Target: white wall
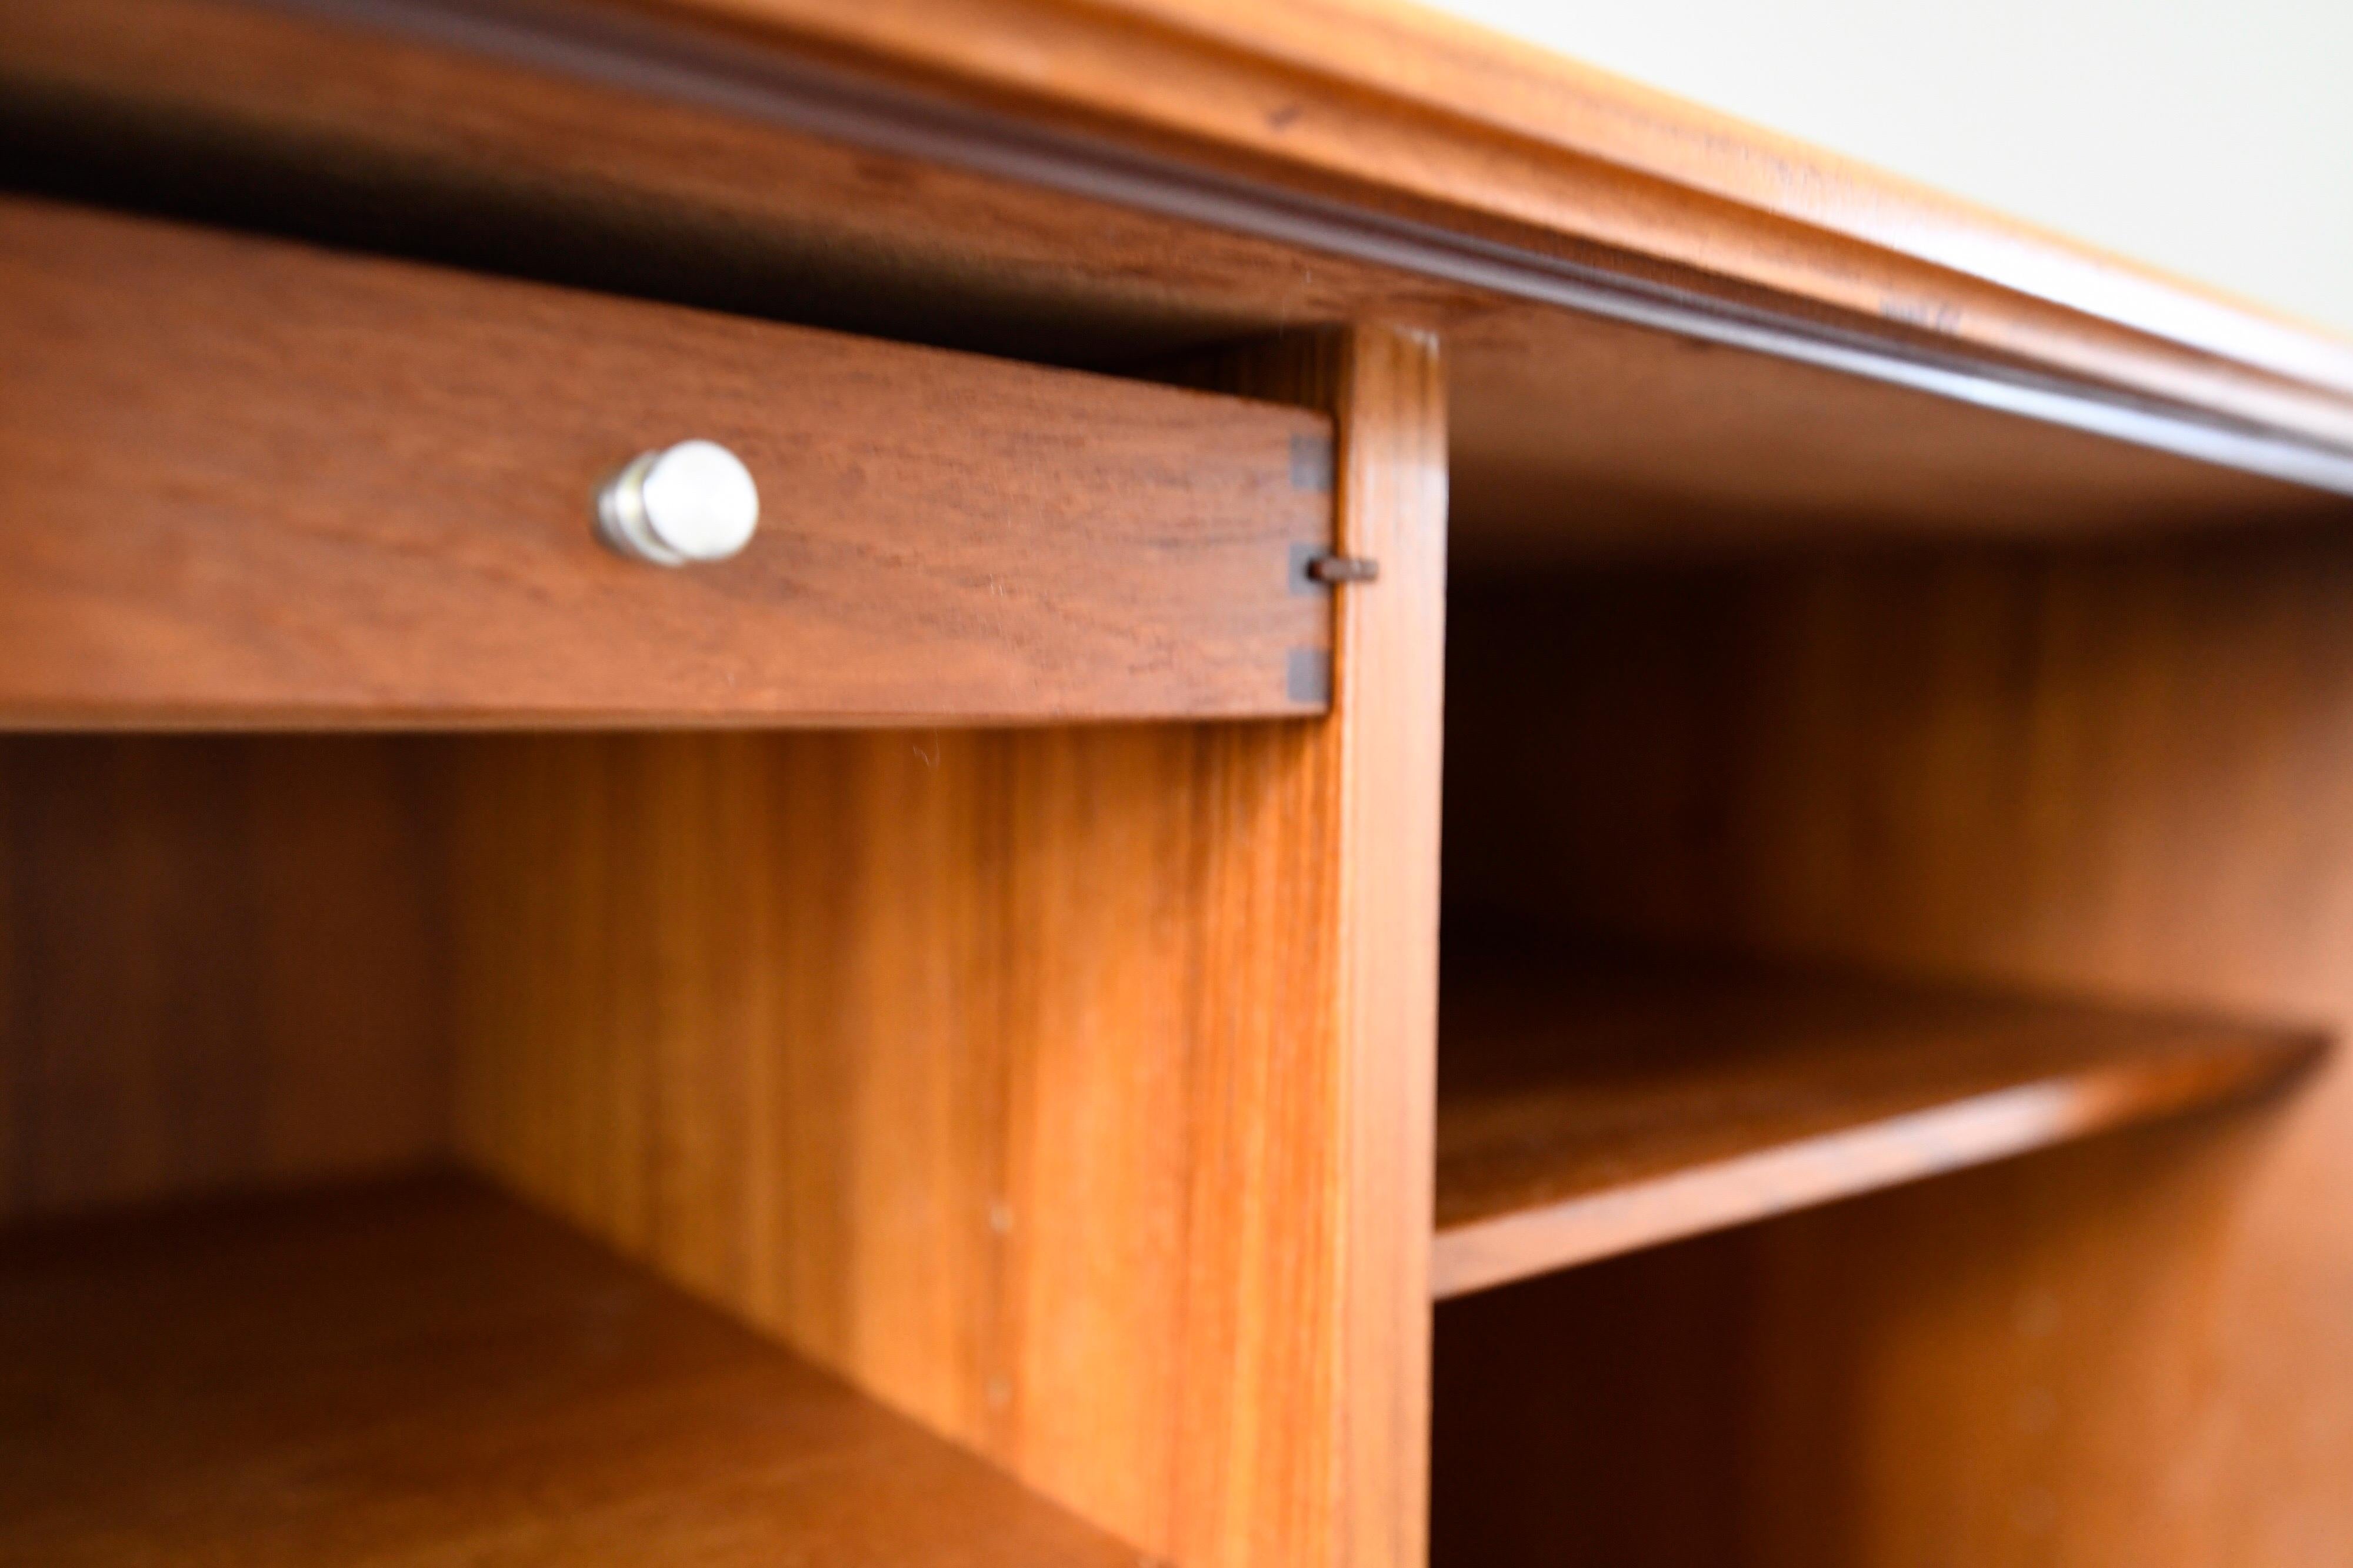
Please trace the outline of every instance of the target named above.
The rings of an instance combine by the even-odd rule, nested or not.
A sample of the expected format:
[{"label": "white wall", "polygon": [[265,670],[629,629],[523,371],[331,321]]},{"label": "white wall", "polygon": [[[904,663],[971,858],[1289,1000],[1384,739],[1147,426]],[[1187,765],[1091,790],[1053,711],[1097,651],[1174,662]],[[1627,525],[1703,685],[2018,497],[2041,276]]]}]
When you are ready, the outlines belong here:
[{"label": "white wall", "polygon": [[1903,0],[1434,0],[1442,9],[2283,311],[2353,335],[2353,0],[1976,0],[1946,5]]}]

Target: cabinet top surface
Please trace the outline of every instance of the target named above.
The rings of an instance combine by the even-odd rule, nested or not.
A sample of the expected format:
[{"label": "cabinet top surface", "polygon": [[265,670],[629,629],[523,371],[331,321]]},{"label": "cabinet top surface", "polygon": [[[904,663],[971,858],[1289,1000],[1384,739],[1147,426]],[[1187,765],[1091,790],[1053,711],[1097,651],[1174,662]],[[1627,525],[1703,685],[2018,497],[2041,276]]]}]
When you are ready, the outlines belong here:
[{"label": "cabinet top surface", "polygon": [[255,223],[360,248],[422,248],[429,259],[998,354],[1120,372],[1293,327],[1371,321],[1436,332],[1448,361],[1452,535],[1469,558],[1904,528],[2038,535],[2102,529],[2340,517],[2353,488],[2353,344],[1442,16],[1380,0],[21,0],[0,10],[0,93],[58,121],[58,148],[111,168],[129,139],[241,149],[280,183],[260,213],[248,189],[161,198],[204,222]]},{"label": "cabinet top surface", "polygon": [[1450,16],[1387,0],[638,0],[649,9],[823,43],[990,92],[1204,157],[1429,219],[1446,233],[1575,253],[1574,259],[1730,302],[1744,291],[2017,358],[2133,383],[2163,379],[2166,362],[2186,354],[2334,403],[2353,400],[2353,342]]}]

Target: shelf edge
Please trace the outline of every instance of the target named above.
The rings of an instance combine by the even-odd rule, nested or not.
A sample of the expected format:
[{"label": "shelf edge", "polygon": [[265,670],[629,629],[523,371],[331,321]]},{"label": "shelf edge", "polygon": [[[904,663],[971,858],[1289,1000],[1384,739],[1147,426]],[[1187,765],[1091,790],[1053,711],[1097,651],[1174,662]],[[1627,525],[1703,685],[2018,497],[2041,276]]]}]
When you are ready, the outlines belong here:
[{"label": "shelf edge", "polygon": [[2310,1037],[2285,1049],[2244,1048],[2167,1063],[2126,1061],[1983,1092],[1926,1109],[1609,1189],[1438,1228],[1431,1254],[1431,1296],[1442,1300],[1575,1266],[1989,1163],[2115,1129],[2252,1097],[2317,1062],[2326,1042]]}]

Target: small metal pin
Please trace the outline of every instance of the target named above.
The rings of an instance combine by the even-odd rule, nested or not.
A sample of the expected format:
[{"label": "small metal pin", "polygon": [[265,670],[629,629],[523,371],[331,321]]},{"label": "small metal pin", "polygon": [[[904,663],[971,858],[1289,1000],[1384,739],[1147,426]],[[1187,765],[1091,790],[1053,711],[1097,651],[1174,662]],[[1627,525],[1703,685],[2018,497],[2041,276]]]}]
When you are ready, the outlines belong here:
[{"label": "small metal pin", "polygon": [[1379,563],[1375,559],[1337,554],[1319,555],[1306,563],[1306,574],[1314,581],[1328,584],[1376,583],[1379,575]]}]

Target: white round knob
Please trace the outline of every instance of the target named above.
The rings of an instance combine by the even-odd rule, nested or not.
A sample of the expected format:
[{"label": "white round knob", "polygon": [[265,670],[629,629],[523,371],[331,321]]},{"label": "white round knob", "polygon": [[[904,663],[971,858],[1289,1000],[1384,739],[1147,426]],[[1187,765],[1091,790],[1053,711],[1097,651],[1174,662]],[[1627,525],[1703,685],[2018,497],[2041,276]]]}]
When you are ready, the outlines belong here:
[{"label": "white round knob", "polygon": [[754,478],[740,459],[722,445],[697,438],[640,455],[603,485],[596,500],[597,531],[606,543],[622,553],[666,566],[724,560],[741,551],[753,536],[758,521],[759,500]]}]

